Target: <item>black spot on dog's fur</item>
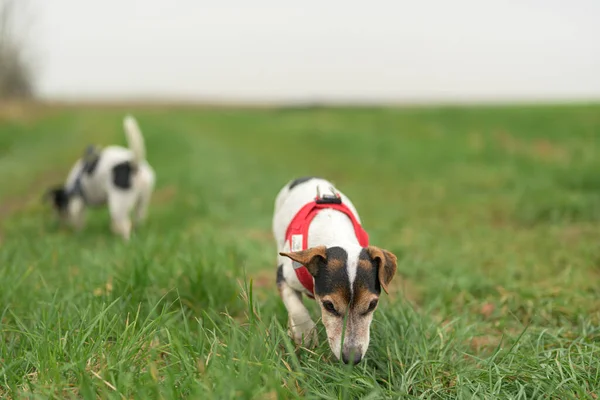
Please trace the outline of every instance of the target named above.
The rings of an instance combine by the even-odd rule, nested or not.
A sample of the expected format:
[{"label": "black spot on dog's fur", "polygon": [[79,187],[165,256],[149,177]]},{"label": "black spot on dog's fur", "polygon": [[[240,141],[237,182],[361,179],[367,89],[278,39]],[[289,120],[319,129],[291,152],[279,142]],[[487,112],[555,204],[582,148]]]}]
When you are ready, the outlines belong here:
[{"label": "black spot on dog's fur", "polygon": [[67,192],[63,187],[58,187],[60,188],[55,188],[50,190],[49,195],[51,196],[54,207],[60,212],[66,211],[68,206],[69,200],[69,196]]},{"label": "black spot on dog's fur", "polygon": [[115,165],[112,169],[113,173],[113,181],[116,187],[123,189],[127,189],[131,188],[132,184],[132,176],[135,170],[131,162],[127,161]]},{"label": "black spot on dog's fur", "polygon": [[359,256],[359,261],[365,261],[371,264],[373,268],[366,269],[361,267],[357,268],[357,274],[354,283],[354,292],[358,292],[358,287],[362,287],[375,294],[379,295],[381,292],[381,286],[378,277],[378,263],[370,257],[366,249],[363,248]]},{"label": "black spot on dog's fur", "polygon": [[289,184],[289,188],[290,190],[299,185],[308,181],[312,179],[316,179],[318,177],[310,176],[308,177],[302,177],[294,180]]},{"label": "black spot on dog's fur", "polygon": [[[315,277],[315,293],[320,296],[337,292],[342,294],[348,303],[351,299],[351,294],[347,269],[347,262],[348,254],[343,248],[335,246],[327,249],[327,261],[322,261],[323,265],[319,266],[318,274]],[[327,264],[333,265],[335,262],[341,267],[328,267]]]}]

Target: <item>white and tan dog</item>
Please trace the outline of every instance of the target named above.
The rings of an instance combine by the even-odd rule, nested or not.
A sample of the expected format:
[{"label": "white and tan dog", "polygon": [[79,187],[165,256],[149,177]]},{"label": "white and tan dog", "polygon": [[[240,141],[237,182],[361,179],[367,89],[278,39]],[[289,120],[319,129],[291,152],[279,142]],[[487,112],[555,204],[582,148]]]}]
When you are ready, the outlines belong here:
[{"label": "white and tan dog", "polygon": [[346,363],[356,364],[364,357],[370,342],[370,327],[382,288],[387,293],[388,286],[395,274],[397,266],[396,257],[388,251],[368,245],[368,236],[361,226],[357,211],[349,199],[326,180],[312,177],[297,179],[287,184],[276,197],[273,224],[273,231],[279,251],[277,277],[277,284],[280,295],[288,311],[290,332],[295,342],[314,346],[318,342],[315,325],[302,301],[302,293],[315,299],[319,304],[330,347],[336,357]]},{"label": "white and tan dog", "polygon": [[82,229],[85,222],[85,210],[87,206],[98,206],[108,204],[111,219],[113,232],[120,235],[127,241],[130,237],[132,226],[130,215],[133,210],[135,222],[140,224],[146,215],[155,181],[155,175],[151,166],[147,163],[144,139],[136,121],[131,115],[124,118],[124,126],[129,148],[118,146],[111,146],[98,150],[90,146],[83,158],[77,161],[71,170],[65,184],[52,189],[48,193],[52,200],[53,204],[61,219],[67,222],[77,229]]}]

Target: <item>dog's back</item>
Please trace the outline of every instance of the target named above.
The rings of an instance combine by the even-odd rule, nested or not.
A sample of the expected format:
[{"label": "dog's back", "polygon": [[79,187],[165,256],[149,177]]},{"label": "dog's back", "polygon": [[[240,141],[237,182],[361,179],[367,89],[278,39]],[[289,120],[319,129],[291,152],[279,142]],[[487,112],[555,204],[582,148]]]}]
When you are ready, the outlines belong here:
[{"label": "dog's back", "polygon": [[86,203],[91,204],[101,204],[105,203],[111,190],[128,190],[136,186],[143,191],[146,186],[150,192],[155,180],[155,175],[153,169],[146,160],[146,151],[143,136],[135,118],[129,114],[123,121],[123,125],[129,148],[114,145],[106,147],[96,153],[94,161],[89,162],[83,158],[76,162],[67,179],[65,186],[68,191],[79,185],[86,196]]},{"label": "dog's back", "polygon": [[[81,185],[86,194],[87,201],[91,204],[102,204],[107,200],[107,196],[110,191],[114,189],[127,190],[140,183],[154,181],[154,173],[151,166],[144,160],[138,163],[133,152],[127,148],[119,146],[108,146],[101,151],[95,168],[81,175]],[[74,168],[80,171],[83,166],[82,160],[79,160]],[[77,176],[76,172],[73,177],[69,176],[73,181]]]},{"label": "dog's back", "polygon": [[318,193],[323,194],[330,194],[332,187],[341,196],[342,202],[348,206],[360,222],[357,211],[349,199],[342,193],[338,190],[334,188],[333,184],[327,180],[315,177],[305,177],[291,181],[282,188],[276,197],[274,214],[272,227],[274,236],[279,250],[284,246],[286,231],[290,223],[298,211],[306,204],[314,200]]}]

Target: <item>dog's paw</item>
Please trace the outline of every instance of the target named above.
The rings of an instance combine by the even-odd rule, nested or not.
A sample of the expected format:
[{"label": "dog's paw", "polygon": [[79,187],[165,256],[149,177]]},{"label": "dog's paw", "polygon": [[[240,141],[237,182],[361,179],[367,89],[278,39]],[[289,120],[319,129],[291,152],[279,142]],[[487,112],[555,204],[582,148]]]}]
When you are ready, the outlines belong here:
[{"label": "dog's paw", "polygon": [[318,336],[316,326],[313,321],[310,320],[302,324],[293,325],[290,320],[290,328],[288,332],[294,341],[298,345],[302,345],[308,348],[315,348],[318,344]]}]

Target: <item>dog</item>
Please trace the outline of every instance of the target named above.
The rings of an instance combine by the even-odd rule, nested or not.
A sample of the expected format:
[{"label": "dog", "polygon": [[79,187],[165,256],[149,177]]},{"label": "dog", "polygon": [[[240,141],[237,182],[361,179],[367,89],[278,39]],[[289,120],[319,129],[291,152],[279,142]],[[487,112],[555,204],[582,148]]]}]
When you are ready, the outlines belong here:
[{"label": "dog", "polygon": [[65,184],[50,189],[47,194],[60,218],[77,230],[81,230],[85,223],[85,207],[108,205],[112,223],[112,231],[126,240],[130,238],[132,227],[130,215],[133,210],[136,225],[141,223],[146,217],[155,181],[155,172],[146,160],[146,152],[143,136],[135,118],[131,116],[125,116],[123,123],[129,148],[118,146],[111,146],[101,149],[92,146],[88,147],[83,157],[77,161],[70,171]]},{"label": "dog", "polygon": [[314,177],[303,177],[290,182],[281,189],[276,198],[272,229],[278,250],[277,287],[288,313],[289,332],[296,343],[313,347],[318,344],[316,326],[302,300],[303,294],[317,301],[321,309],[321,318],[325,327],[330,348],[337,359],[347,364],[356,364],[362,360],[368,348],[370,339],[370,327],[382,288],[387,294],[389,285],[397,270],[397,258],[391,252],[368,244],[368,234],[363,230],[357,211],[349,199],[326,180]]}]

